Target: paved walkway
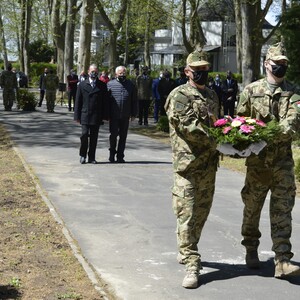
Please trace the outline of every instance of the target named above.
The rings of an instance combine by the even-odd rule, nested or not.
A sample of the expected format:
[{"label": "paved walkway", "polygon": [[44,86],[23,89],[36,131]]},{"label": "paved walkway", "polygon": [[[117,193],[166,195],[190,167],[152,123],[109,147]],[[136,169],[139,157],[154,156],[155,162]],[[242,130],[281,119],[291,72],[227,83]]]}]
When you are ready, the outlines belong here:
[{"label": "paved walkway", "polygon": [[[17,150],[24,159],[31,172],[37,176],[43,197],[53,207],[52,212],[63,220],[66,230],[79,245],[81,252],[76,255],[85,265],[90,264],[97,274],[105,280],[120,299],[137,300],[202,299],[217,300],[226,298],[235,300],[244,299],[299,299],[299,289],[300,279],[294,279],[290,282],[273,278],[273,268],[268,212],[268,200],[262,214],[261,229],[263,235],[259,251],[263,263],[261,271],[249,271],[244,264],[244,250],[240,243],[240,230],[242,214],[242,205],[239,194],[244,180],[243,175],[220,168],[218,172],[215,199],[199,245],[204,267],[201,277],[201,286],[194,290],[186,290],[180,286],[184,275],[184,267],[176,262],[175,218],[171,206],[172,165],[170,147],[157,141],[129,132],[125,159],[127,164],[108,164],[108,127],[106,123],[100,130],[97,154],[98,165],[80,165],[78,151],[79,145],[80,127],[72,121],[73,115],[67,111],[66,107],[57,106],[54,114],[47,114],[44,105],[35,112],[22,112],[15,109],[11,112],[4,112],[0,102],[0,123],[4,123],[10,132],[17,146]],[[292,243],[296,262],[300,260],[300,206],[297,200],[294,212]],[[91,280],[96,280],[91,269],[87,267]]]}]

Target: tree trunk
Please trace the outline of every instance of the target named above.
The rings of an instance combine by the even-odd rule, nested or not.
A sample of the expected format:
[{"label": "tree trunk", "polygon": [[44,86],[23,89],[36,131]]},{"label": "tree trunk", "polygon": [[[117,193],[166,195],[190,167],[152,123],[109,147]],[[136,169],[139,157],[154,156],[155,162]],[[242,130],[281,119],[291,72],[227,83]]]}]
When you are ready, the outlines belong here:
[{"label": "tree trunk", "polygon": [[236,53],[237,69],[237,73],[242,73],[242,25],[241,10],[241,6],[240,1],[242,0],[234,0],[235,13],[236,33]]},{"label": "tree trunk", "polygon": [[61,25],[60,22],[60,14],[61,0],[53,0],[52,7],[52,14],[51,19],[53,34],[54,45],[56,46],[57,56],[56,58],[57,62],[57,74],[59,78],[60,82],[63,82],[64,76],[64,44],[65,46],[64,32],[65,24]]},{"label": "tree trunk", "polygon": [[115,69],[117,66],[117,41],[118,33],[122,26],[123,21],[125,17],[128,7],[128,1],[130,0],[121,0],[119,11],[115,13],[115,16],[117,16],[117,20],[113,23],[111,19],[109,18],[107,13],[105,11],[104,7],[105,7],[101,0],[96,0],[96,5],[98,9],[101,16],[106,24],[106,25],[110,32],[109,41],[109,67],[111,71]]},{"label": "tree trunk", "polygon": [[77,0],[68,0],[67,3],[67,17],[65,35],[65,41],[64,62],[64,79],[63,83],[67,81],[67,76],[72,68],[73,68],[74,60],[74,41],[75,25],[75,21],[77,12],[77,8],[76,6]]},{"label": "tree trunk", "polygon": [[24,70],[25,74],[29,74],[30,69],[29,52],[29,43],[30,35],[31,21],[32,1],[33,0],[24,1],[26,2],[25,16],[24,41],[23,47],[24,57]]},{"label": "tree trunk", "polygon": [[111,71],[114,71],[117,66],[117,50],[116,52],[117,44],[117,32],[115,31],[111,32],[110,31],[109,40],[109,54],[110,52],[109,59],[109,66]]},{"label": "tree trunk", "polygon": [[260,55],[262,45],[261,32],[262,28],[258,29],[258,21],[260,20],[260,16],[256,15],[258,14],[256,5],[252,5],[248,3],[242,3],[241,6],[242,28],[243,39],[242,52],[242,68],[243,82],[243,86],[247,85],[255,79],[259,77]]},{"label": "tree trunk", "polygon": [[147,13],[146,20],[145,37],[144,46],[144,60],[145,66],[147,66],[151,69],[150,55],[150,51],[149,47],[150,43],[150,11],[150,0],[148,0],[147,5]]},{"label": "tree trunk", "polygon": [[[187,0],[182,0],[182,10],[181,24],[183,40],[183,43],[188,53],[190,53],[195,50],[200,50],[205,46],[206,40],[202,29],[201,22],[198,12],[199,5],[199,1],[189,0],[189,5],[187,5]],[[190,29],[189,38],[186,33],[186,24],[189,23]],[[187,19],[187,12],[189,12],[189,16]]]},{"label": "tree trunk", "polygon": [[82,71],[87,72],[90,62],[91,37],[92,29],[93,17],[93,13],[95,5],[95,1],[93,0],[84,0],[82,3],[82,9],[80,25],[79,47],[78,52],[78,70],[79,74]]},{"label": "tree trunk", "polygon": [[2,11],[0,6],[0,41],[2,52],[4,63],[4,68],[7,69],[8,62],[8,58],[6,46],[6,40],[3,26],[2,15]]}]

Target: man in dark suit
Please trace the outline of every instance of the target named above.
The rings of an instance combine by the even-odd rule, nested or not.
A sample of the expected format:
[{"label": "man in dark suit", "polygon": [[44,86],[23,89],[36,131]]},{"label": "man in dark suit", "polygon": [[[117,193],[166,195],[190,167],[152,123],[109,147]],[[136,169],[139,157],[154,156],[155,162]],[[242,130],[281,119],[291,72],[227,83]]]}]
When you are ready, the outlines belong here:
[{"label": "man in dark suit", "polygon": [[[77,85],[79,81],[78,76],[75,72],[76,71],[72,69],[67,77],[68,89],[68,99],[69,111],[71,111],[73,107],[73,109],[74,110],[76,96],[77,90]],[[72,105],[72,99],[73,101],[73,106]]]},{"label": "man in dark suit", "polygon": [[88,78],[80,83],[78,86],[76,97],[74,113],[74,120],[81,124],[82,128],[81,143],[79,154],[80,154],[80,164],[86,164],[86,157],[88,154],[88,162],[93,164],[97,163],[95,156],[97,144],[99,128],[102,120],[106,118],[108,96],[106,84],[98,79],[98,69],[96,65],[92,64],[89,68],[88,73]]},{"label": "man in dark suit", "polygon": [[39,102],[38,107],[41,107],[42,105],[43,100],[45,95],[45,89],[46,91],[44,81],[45,77],[48,73],[48,68],[46,68],[45,67],[44,72],[41,76],[40,74],[39,83],[40,94],[40,98]]},{"label": "man in dark suit", "polygon": [[176,87],[176,83],[174,79],[171,78],[171,74],[170,72],[166,70],[164,73],[164,75],[161,79],[158,84],[158,91],[160,95],[160,115],[162,116],[166,116],[166,112],[164,106],[167,98],[170,92]]},{"label": "man in dark suit", "polygon": [[224,115],[229,115],[234,118],[235,103],[238,90],[237,80],[233,79],[231,71],[227,71],[227,78],[223,81],[222,86],[223,100],[222,98],[224,110]]}]

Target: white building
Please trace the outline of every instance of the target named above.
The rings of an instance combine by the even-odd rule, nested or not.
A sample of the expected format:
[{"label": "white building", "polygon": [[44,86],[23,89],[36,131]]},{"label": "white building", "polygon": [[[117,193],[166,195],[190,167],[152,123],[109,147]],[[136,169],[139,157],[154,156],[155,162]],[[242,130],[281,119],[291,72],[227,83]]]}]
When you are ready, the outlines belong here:
[{"label": "white building", "polygon": [[[211,64],[211,71],[224,72],[230,69],[233,73],[237,72],[236,49],[236,30],[235,23],[231,22],[217,21],[205,22],[201,22],[202,27],[206,40],[206,44],[203,49],[209,53],[208,59]],[[164,66],[177,67],[179,61],[188,55],[183,43],[181,28],[175,24],[171,30],[155,30],[154,45],[153,51],[151,51],[151,63],[154,67],[155,65]],[[263,61],[267,47],[263,47],[261,60]],[[271,25],[267,22],[265,31],[269,31]],[[190,34],[187,31],[187,36]]]}]

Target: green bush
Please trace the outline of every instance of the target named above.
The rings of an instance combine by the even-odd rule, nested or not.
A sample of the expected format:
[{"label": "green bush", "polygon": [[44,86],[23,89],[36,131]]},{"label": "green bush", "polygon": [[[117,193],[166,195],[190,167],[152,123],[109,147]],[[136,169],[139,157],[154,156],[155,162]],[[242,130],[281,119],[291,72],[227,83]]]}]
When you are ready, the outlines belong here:
[{"label": "green bush", "polygon": [[37,102],[36,95],[32,92],[31,92],[27,89],[19,89],[17,99],[18,99],[18,103],[17,105],[18,109],[21,109],[25,111],[35,111],[35,106],[36,108]]},{"label": "green bush", "polygon": [[169,124],[167,116],[161,116],[160,118],[159,116],[158,124],[157,122],[156,128],[161,131],[165,132],[169,132]]}]

